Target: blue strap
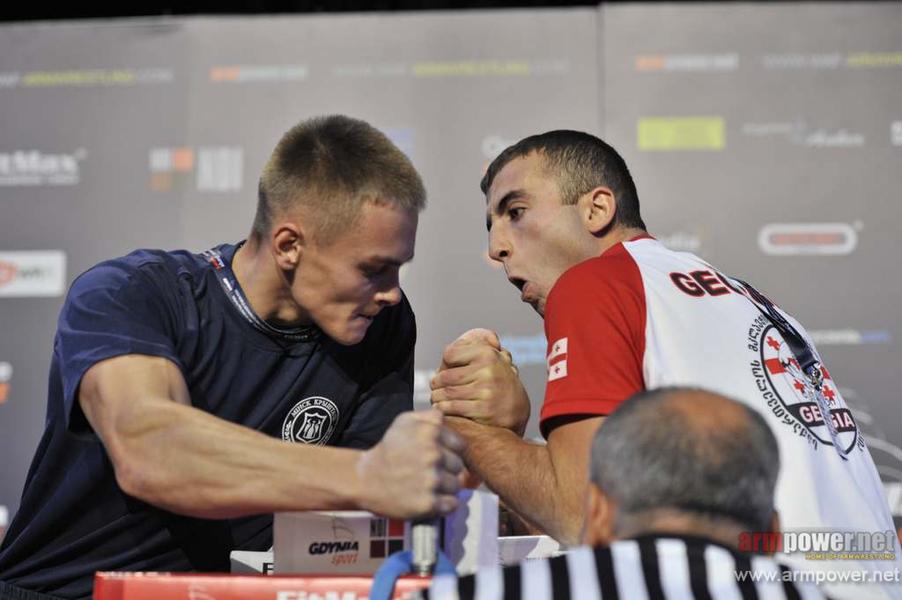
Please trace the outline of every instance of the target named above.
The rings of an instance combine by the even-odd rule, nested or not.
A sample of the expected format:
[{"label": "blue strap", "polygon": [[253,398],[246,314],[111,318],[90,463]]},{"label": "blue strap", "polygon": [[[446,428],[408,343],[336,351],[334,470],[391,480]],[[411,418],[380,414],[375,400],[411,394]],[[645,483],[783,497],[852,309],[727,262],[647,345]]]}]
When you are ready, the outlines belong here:
[{"label": "blue strap", "polygon": [[[391,600],[394,592],[395,583],[400,576],[411,573],[413,568],[412,560],[414,555],[409,550],[394,553],[387,558],[373,576],[373,581],[369,596],[369,600]],[[443,552],[439,549],[434,570],[434,575],[456,575],[456,570],[453,564]]]}]

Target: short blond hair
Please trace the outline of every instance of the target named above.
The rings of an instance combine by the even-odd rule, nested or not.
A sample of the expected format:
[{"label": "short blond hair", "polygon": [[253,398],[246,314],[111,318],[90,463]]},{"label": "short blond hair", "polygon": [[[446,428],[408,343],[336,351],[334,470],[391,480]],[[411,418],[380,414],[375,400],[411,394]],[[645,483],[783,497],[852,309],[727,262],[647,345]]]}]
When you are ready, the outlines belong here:
[{"label": "short blond hair", "polygon": [[283,135],[264,168],[259,182],[257,210],[253,226],[253,235],[261,239],[267,236],[276,218],[297,206],[310,207],[314,220],[314,237],[323,244],[356,222],[363,204],[369,202],[392,204],[406,210],[418,212],[425,208],[426,194],[422,180],[409,159],[381,132],[364,121],[338,115],[303,120]]}]

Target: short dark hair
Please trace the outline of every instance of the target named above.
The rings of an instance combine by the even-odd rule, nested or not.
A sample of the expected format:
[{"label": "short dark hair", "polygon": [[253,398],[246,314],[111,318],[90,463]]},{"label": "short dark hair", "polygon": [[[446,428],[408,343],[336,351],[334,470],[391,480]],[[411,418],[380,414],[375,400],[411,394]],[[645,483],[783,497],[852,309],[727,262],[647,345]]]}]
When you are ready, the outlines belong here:
[{"label": "short dark hair", "polygon": [[314,208],[314,236],[321,241],[329,240],[336,233],[353,223],[365,202],[372,201],[393,204],[410,211],[420,211],[425,207],[426,193],[422,180],[409,159],[381,132],[364,121],[338,115],[303,120],[283,135],[264,168],[258,185],[258,205],[253,227],[253,235],[264,238],[272,227],[275,216],[284,213],[297,204]]},{"label": "short dark hair", "polygon": [[[780,464],[776,439],[762,416],[747,406],[714,393],[692,388],[661,388],[634,395],[603,421],[593,440],[590,473],[592,482],[616,501],[622,514],[627,517],[663,509],[672,509],[698,516],[735,522],[756,531],[769,531],[773,511],[774,492]],[[729,420],[721,427],[700,429],[699,423],[692,423],[692,413],[677,405],[678,395],[691,402],[686,394],[705,394],[736,405],[745,418]]]},{"label": "short dark hair", "polygon": [[599,186],[605,186],[613,190],[617,203],[614,225],[647,229],[640,215],[639,202],[635,184],[623,159],[615,149],[597,137],[584,132],[569,130],[555,130],[525,138],[504,150],[489,166],[480,184],[483,193],[487,194],[496,176],[510,161],[537,152],[543,156],[547,171],[557,180],[563,203],[569,205],[576,204],[580,196]]}]

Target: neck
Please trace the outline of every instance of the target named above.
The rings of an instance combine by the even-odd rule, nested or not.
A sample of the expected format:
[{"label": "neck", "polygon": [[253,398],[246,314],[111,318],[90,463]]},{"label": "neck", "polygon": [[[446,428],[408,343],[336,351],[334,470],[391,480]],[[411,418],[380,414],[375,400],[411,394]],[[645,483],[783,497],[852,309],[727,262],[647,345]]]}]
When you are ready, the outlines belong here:
[{"label": "neck", "polygon": [[604,235],[597,238],[598,254],[602,254],[610,248],[619,243],[627,241],[641,235],[648,235],[647,231],[639,228],[630,228],[616,227]]},{"label": "neck", "polygon": [[747,527],[726,518],[712,518],[684,513],[680,511],[660,510],[630,517],[620,516],[615,535],[616,539],[627,539],[644,535],[665,534],[695,536],[704,537],[737,551],[741,533],[749,531]]},{"label": "neck", "polygon": [[278,266],[270,253],[252,234],[246,242],[235,253],[231,266],[237,280],[253,310],[262,319],[277,327],[295,327],[311,324],[306,312],[292,299],[290,292],[290,281]]}]

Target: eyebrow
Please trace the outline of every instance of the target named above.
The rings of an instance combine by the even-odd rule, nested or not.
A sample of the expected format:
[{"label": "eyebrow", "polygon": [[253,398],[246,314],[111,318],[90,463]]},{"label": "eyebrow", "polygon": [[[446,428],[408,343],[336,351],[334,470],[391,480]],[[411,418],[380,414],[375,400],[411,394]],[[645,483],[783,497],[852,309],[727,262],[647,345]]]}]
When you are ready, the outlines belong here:
[{"label": "eyebrow", "polygon": [[[502,197],[493,211],[496,216],[503,215],[506,210],[508,205],[513,201],[527,196],[526,191],[519,189],[508,191],[503,197]],[[487,211],[486,222],[487,231],[491,231],[492,222],[491,219],[491,213]]]}]

